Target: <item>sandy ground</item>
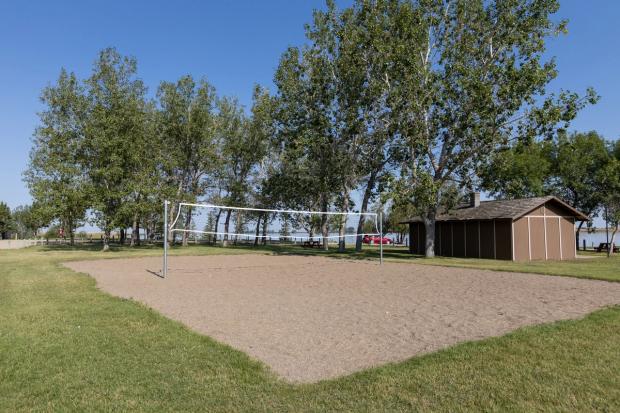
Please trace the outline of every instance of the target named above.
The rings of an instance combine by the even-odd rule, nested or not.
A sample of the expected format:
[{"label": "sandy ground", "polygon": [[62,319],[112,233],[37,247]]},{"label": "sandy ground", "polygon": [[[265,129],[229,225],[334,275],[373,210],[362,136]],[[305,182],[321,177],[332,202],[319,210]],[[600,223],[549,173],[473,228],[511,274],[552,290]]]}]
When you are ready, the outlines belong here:
[{"label": "sandy ground", "polygon": [[580,317],[600,307],[620,303],[620,284],[561,277],[408,264],[387,263],[381,266],[373,262],[338,260],[320,257],[247,255],[170,257],[169,278],[163,279],[151,273],[161,270],[161,260],[154,258],[88,261],[66,263],[69,268],[95,276],[99,288],[114,295],[139,301],[184,324],[261,360],[282,377],[292,382],[311,382],[343,375],[388,362],[400,361],[413,356],[438,350],[460,342],[501,335],[522,326]]}]

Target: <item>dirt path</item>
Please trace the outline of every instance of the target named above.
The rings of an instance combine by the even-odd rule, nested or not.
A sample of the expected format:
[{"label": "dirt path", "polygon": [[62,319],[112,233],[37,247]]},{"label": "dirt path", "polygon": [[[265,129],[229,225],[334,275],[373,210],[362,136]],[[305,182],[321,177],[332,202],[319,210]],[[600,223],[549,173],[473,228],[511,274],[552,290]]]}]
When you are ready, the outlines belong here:
[{"label": "dirt path", "polygon": [[192,328],[251,355],[269,365],[277,374],[290,381],[309,382],[343,375],[388,362],[400,361],[424,353],[435,351],[460,342],[501,335],[522,326],[580,317],[603,306],[620,303],[620,284],[560,277],[409,264],[363,262],[315,257],[248,255],[171,257],[168,278],[162,279],[154,275],[161,267],[161,259],[152,258],[86,261],[66,263],[69,268],[92,275],[101,289],[114,295],[139,301]]}]

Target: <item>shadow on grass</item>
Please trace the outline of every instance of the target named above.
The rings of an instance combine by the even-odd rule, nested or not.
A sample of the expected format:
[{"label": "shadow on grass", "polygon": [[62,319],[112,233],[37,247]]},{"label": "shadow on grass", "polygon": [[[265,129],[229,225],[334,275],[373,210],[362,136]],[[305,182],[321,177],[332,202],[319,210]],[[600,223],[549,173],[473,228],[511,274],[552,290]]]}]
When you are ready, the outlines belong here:
[{"label": "shadow on grass", "polygon": [[[83,251],[88,252],[103,252],[103,248],[101,243],[78,243],[74,245],[66,244],[57,244],[41,245],[36,247],[41,251],[48,252],[46,251],[77,252]],[[134,246],[133,247],[126,245],[114,244],[110,244],[110,249],[106,252],[136,251],[144,250],[147,251],[162,249],[162,246],[157,244],[150,244]]]},{"label": "shadow on grass", "polygon": [[[333,247],[326,251],[322,249],[313,249],[305,248],[300,245],[290,244],[268,245],[260,245],[256,246],[245,244],[230,245],[226,247],[203,243],[185,246],[177,245],[171,246],[169,250],[170,254],[188,253],[211,250],[216,251],[232,251],[237,250],[245,252],[255,251],[261,253],[269,253],[277,255],[322,256],[340,259],[378,260],[380,257],[379,250],[366,248],[359,252],[350,247],[343,252]],[[79,243],[72,246],[68,244],[56,244],[42,245],[35,248],[45,252],[51,252],[55,251],[62,252],[102,252],[102,243]],[[109,253],[126,252],[153,251],[162,250],[162,243],[144,244],[136,246],[123,245],[115,243],[110,245]],[[410,254],[405,247],[400,248],[384,247],[384,258],[389,259],[411,260],[413,258],[422,258],[419,256]]]},{"label": "shadow on grass", "polygon": [[[368,249],[360,251],[356,251],[353,249],[348,249],[339,252],[337,248],[332,248],[328,250],[305,248],[299,245],[266,245],[257,247],[251,246],[238,246],[235,248],[248,249],[254,249],[258,251],[262,251],[269,252],[275,255],[313,256],[322,256],[331,258],[342,259],[371,260],[380,260],[380,254],[378,250],[372,249]],[[384,248],[383,255],[384,259],[410,260],[423,257],[411,254],[404,248]]]}]

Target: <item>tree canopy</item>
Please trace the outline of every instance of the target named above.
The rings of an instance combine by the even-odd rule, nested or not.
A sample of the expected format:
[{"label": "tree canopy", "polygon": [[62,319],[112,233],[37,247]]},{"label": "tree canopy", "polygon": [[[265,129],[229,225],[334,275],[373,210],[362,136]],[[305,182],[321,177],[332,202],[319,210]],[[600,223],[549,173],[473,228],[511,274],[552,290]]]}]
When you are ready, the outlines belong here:
[{"label": "tree canopy", "polygon": [[[59,224],[71,233],[87,219],[103,229],[105,246],[112,230],[132,228],[132,246],[141,227],[152,237],[163,230],[162,200],[171,200],[170,218],[177,216],[179,202],[205,202],[323,211],[368,211],[375,203],[390,210],[386,225],[403,234],[396,220],[407,215],[421,215],[427,228],[426,256],[434,255],[434,226],[437,213],[456,204],[466,191],[480,187],[499,197],[521,197],[555,193],[592,215],[602,203],[594,189],[600,167],[611,150],[596,134],[570,134],[566,131],[581,108],[598,100],[594,91],[547,93],[547,86],[557,75],[555,60],[546,56],[546,41],[566,31],[567,22],[553,20],[559,6],[558,0],[438,0],[357,0],[341,10],[330,0],[323,11],[316,11],[306,29],[306,43],[285,49],[274,73],[274,92],[256,85],[251,108],[244,108],[234,96],[220,96],[207,79],[184,76],[175,81],[161,81],[152,98],[138,74],[137,60],[110,48],[101,51],[87,79],[62,70],[57,82],[41,93],[45,109],[41,112],[26,179],[45,224]],[[289,224],[325,236],[334,229],[342,236],[349,231],[346,219],[335,221],[323,216]],[[269,213],[234,218],[237,226],[255,222],[255,234],[269,222]],[[186,229],[193,228],[191,208],[182,217]],[[211,216],[209,225],[218,225],[222,211]],[[222,215],[228,232],[231,209]],[[365,220],[359,219],[357,233],[362,234]]]}]

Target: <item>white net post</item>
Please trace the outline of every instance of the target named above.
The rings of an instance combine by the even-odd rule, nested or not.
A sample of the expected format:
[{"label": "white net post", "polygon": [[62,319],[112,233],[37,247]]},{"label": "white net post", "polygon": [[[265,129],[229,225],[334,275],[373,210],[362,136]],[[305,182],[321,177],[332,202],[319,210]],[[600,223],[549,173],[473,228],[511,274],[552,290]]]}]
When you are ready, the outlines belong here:
[{"label": "white net post", "polygon": [[163,263],[162,276],[165,278],[167,274],[168,261],[167,257],[168,247],[168,230],[169,232],[168,223],[168,205],[169,203],[166,199],[164,202],[164,211],[163,240],[164,244],[163,246],[164,252]]},{"label": "white net post", "polygon": [[378,217],[379,231],[379,235],[380,255],[380,265],[384,264],[383,263],[383,235],[382,226],[383,216],[381,211],[380,210]]}]

